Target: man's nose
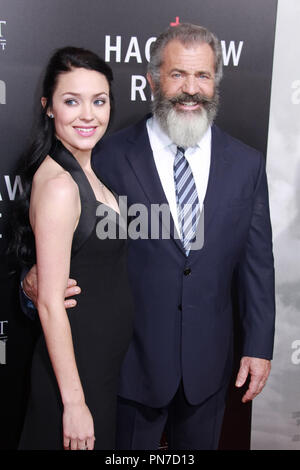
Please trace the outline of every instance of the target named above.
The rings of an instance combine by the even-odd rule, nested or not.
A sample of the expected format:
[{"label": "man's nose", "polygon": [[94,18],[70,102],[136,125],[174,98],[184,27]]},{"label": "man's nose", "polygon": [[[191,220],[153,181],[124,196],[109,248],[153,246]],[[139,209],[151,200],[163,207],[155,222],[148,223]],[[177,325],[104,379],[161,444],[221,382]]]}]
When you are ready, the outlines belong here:
[{"label": "man's nose", "polygon": [[200,87],[199,86],[199,81],[195,76],[191,75],[190,75],[186,77],[182,87],[183,91],[183,92],[193,95],[199,92]]}]

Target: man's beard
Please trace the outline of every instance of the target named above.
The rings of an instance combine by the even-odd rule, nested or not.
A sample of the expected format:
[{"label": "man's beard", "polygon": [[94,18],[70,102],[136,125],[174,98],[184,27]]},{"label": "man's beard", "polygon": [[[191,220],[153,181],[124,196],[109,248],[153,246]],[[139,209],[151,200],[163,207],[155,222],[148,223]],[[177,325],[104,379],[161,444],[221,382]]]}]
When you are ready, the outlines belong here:
[{"label": "man's beard", "polygon": [[[182,93],[172,98],[167,98],[158,86],[154,93],[152,107],[153,113],[158,120],[161,127],[170,138],[172,142],[178,146],[186,148],[193,147],[201,140],[208,128],[213,122],[217,113],[219,101],[219,94],[216,88],[212,98],[209,98],[199,93],[192,95],[186,93]],[[180,110],[175,107],[177,103],[190,103],[200,103],[201,107],[197,110],[189,111]]]}]

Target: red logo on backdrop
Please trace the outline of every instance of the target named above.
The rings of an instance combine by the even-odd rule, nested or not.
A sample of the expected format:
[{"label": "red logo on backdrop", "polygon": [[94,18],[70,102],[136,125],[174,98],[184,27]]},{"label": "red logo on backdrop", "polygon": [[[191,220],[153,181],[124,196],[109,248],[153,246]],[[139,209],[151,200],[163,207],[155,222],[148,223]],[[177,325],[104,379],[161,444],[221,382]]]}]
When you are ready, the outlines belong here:
[{"label": "red logo on backdrop", "polygon": [[170,26],[174,27],[179,25],[180,23],[179,21],[179,17],[175,17],[175,22],[171,22],[170,25]]}]

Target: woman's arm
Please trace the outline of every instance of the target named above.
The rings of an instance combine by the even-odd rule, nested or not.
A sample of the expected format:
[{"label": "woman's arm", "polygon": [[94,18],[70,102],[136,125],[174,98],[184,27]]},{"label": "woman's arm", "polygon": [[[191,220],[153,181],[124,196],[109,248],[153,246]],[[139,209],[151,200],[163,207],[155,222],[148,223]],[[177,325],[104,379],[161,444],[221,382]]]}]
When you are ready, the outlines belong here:
[{"label": "woman's arm", "polygon": [[[23,270],[21,274],[21,279],[19,291],[20,305],[23,312],[26,316],[33,320],[35,320],[37,316],[37,311],[35,305],[37,301],[37,269],[35,264],[28,270]],[[77,303],[76,299],[72,298],[68,298],[78,295],[81,291],[80,286],[77,285],[77,281],[74,279],[68,279],[68,283],[65,292],[65,298],[64,305],[66,309],[75,307]]]},{"label": "woman's arm", "polygon": [[49,354],[59,388],[64,408],[63,420],[64,442],[64,447],[75,449],[85,447],[85,441],[88,441],[88,448],[93,448],[94,436],[93,419],[85,403],[85,398],[76,364],[72,339],[71,329],[64,305],[64,297],[70,270],[70,257],[73,235],[80,213],[80,201],[77,187],[69,175],[63,174],[47,181],[42,185],[33,186],[32,196],[30,208],[30,218],[36,241],[37,271],[38,287],[37,307]]}]

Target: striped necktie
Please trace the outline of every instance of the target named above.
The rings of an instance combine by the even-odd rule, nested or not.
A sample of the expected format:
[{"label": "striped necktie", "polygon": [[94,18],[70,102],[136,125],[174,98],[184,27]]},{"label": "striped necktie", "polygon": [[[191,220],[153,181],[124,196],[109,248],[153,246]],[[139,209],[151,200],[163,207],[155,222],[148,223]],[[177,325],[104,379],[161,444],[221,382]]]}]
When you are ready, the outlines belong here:
[{"label": "striped necktie", "polygon": [[184,154],[185,150],[181,147],[177,147],[177,151],[174,162],[174,177],[176,197],[177,204],[178,218],[181,238],[186,255],[188,256],[191,242],[195,239],[196,229],[200,216],[200,206],[196,187],[193,175],[189,164]]}]

